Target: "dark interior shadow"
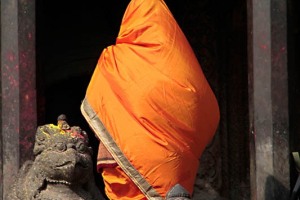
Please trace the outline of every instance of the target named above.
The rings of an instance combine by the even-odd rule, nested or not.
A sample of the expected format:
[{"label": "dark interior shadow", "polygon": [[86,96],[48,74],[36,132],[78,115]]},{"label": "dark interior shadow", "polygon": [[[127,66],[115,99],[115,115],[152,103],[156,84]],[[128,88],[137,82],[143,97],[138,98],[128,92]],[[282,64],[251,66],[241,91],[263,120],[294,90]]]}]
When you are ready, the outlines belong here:
[{"label": "dark interior shadow", "polygon": [[290,192],[290,190],[288,189],[279,181],[273,176],[268,176],[266,181],[265,190],[265,196],[264,200],[289,200]]}]

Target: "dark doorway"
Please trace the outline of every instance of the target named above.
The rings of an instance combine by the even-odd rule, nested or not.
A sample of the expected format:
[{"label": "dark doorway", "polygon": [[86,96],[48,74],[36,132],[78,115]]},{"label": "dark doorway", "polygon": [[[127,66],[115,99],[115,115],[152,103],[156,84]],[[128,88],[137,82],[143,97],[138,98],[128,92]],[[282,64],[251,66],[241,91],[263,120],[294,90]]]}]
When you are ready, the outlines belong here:
[{"label": "dark doorway", "polygon": [[[247,29],[246,0],[232,0],[228,1],[208,0],[195,1],[187,0],[166,0],[166,3],[179,23],[196,54],[207,78],[218,99],[221,111],[221,120],[219,130],[213,143],[208,149],[209,155],[215,161],[203,161],[202,165],[207,173],[202,174],[210,183],[211,187],[225,197],[231,199],[248,199],[250,190],[249,175],[248,127],[247,63]],[[36,4],[37,52],[38,124],[55,123],[58,115],[63,113],[68,116],[70,125],[79,125],[90,134],[92,145],[96,150],[98,142],[80,113],[80,105],[85,93],[88,84],[100,54],[105,47],[114,43],[119,30],[122,16],[130,0],[88,1],[60,1],[38,0]]]},{"label": "dark doorway", "polygon": [[[288,3],[288,63],[289,83],[288,81],[289,87],[289,102],[290,132],[290,146],[291,152],[297,151],[300,152],[300,147],[299,143],[300,139],[300,125],[299,121],[300,111],[300,103],[299,105],[300,97],[300,72],[299,68],[300,64],[300,59],[299,55],[300,51],[300,2],[296,0],[289,0]],[[295,163],[292,158],[291,165],[291,188],[293,188],[296,182],[298,174]]]},{"label": "dark doorway", "polygon": [[43,123],[55,122],[57,115],[63,112],[73,121],[77,123],[82,118],[79,112],[80,101],[84,98],[84,93],[101,51],[107,46],[114,43],[125,7],[128,1],[91,1],[84,3],[77,1],[70,2],[68,1],[52,1],[42,0],[37,2],[37,67],[39,76],[38,85],[40,93],[41,103],[45,104],[40,112],[45,116],[38,119]]},{"label": "dark doorway", "polygon": [[[86,130],[90,137],[90,143],[94,150],[94,160],[96,163],[96,158],[98,142],[82,116],[80,110],[80,106],[81,102],[84,97],[86,89],[101,52],[108,45],[113,44],[118,33],[119,26],[124,11],[127,5],[128,1],[119,1],[115,0],[105,1],[88,1],[83,3],[82,1],[58,1],[40,0],[36,2],[36,11],[37,61],[38,113],[38,124],[56,123],[57,116],[61,114],[67,114],[69,125],[77,125]],[[103,185],[101,177],[95,172],[96,180],[101,187]]]}]

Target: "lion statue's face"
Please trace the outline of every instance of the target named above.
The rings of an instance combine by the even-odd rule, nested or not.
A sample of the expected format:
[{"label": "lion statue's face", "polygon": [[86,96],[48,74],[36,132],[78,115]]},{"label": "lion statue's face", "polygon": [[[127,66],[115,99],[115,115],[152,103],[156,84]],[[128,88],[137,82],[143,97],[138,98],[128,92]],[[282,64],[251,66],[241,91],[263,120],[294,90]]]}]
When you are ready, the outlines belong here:
[{"label": "lion statue's face", "polygon": [[61,127],[50,124],[39,127],[36,137],[36,141],[34,149],[35,156],[36,154],[35,162],[38,166],[39,171],[48,183],[57,183],[69,185],[80,185],[86,183],[91,176],[92,170],[93,165],[91,155],[91,149],[88,145],[87,138],[84,132],[78,127],[70,127],[67,129],[61,129]]}]

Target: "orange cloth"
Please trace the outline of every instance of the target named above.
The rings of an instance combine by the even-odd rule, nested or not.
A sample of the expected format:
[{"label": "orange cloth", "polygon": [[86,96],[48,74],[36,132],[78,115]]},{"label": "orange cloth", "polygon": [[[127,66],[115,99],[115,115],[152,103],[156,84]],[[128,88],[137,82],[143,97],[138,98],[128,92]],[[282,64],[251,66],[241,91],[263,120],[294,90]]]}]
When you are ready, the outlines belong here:
[{"label": "orange cloth", "polygon": [[118,165],[117,167],[113,168],[105,168],[105,169],[102,173],[103,178],[105,185],[105,191],[109,198],[109,199],[114,200],[146,200],[146,198],[143,194],[139,189],[124,172]]},{"label": "orange cloth", "polygon": [[[199,159],[206,146],[211,140],[216,130],[219,120],[219,111],[216,99],[187,40],[163,0],[132,0],[127,8],[123,18],[116,44],[108,47],[102,52],[90,83],[81,108],[83,114],[101,141],[112,155],[129,179],[128,184],[136,184],[143,194],[149,199],[156,195],[164,197],[173,186],[178,183],[192,194]],[[114,177],[112,169],[103,169],[105,182],[111,183],[111,179],[118,179],[119,173],[117,169]],[[112,185],[122,191],[123,186],[121,182],[127,178],[125,177],[119,179],[119,184]],[[114,197],[113,190],[107,189],[107,195]],[[120,196],[115,199],[126,199],[126,196]],[[112,187],[110,183],[105,185]]]}]

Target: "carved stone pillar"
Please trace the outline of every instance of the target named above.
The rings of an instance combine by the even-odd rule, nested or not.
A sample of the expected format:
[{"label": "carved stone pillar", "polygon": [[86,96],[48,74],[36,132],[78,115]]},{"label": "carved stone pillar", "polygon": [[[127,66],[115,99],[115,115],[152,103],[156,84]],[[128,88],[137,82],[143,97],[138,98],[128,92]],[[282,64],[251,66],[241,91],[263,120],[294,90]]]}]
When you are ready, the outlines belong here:
[{"label": "carved stone pillar", "polygon": [[0,198],[4,197],[7,190],[13,180],[13,176],[17,173],[20,165],[26,160],[31,158],[32,154],[32,149],[36,127],[36,111],[35,54],[35,0],[0,0],[1,12],[1,62],[0,75],[1,91],[0,106],[1,110],[0,155]]},{"label": "carved stone pillar", "polygon": [[249,93],[250,147],[250,165],[251,199],[254,200],[288,199],[290,186],[289,141],[288,91],[287,74],[287,7],[287,1],[283,0],[248,0],[248,65],[249,85],[248,89]]}]

